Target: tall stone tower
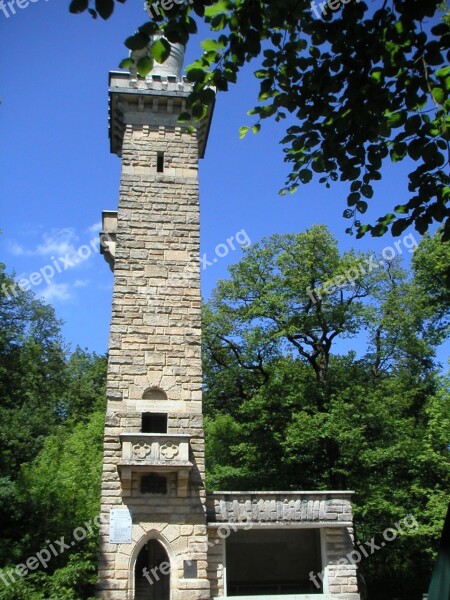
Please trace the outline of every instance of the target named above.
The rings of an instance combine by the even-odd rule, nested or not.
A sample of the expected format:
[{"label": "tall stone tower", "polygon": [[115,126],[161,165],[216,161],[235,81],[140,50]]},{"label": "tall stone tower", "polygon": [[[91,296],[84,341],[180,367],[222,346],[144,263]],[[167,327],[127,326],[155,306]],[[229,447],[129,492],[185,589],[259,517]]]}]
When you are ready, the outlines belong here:
[{"label": "tall stone tower", "polygon": [[111,151],[123,159],[118,211],[103,212],[102,253],[114,272],[114,284],[107,387],[107,410],[104,441],[101,546],[97,597],[106,600],[216,600],[279,599],[312,600],[359,600],[355,558],[362,554],[353,547],[352,491],[225,491],[206,494],[204,483],[204,443],[201,396],[201,299],[200,294],[198,160],[204,155],[211,114],[207,116],[192,135],[177,124],[192,86],[181,77],[182,48],[174,45],[167,63],[145,80],[120,71],[110,75],[110,125]]},{"label": "tall stone tower", "polygon": [[192,86],[181,77],[184,47],[174,45],[168,61],[144,80],[123,72],[110,73],[110,129],[111,151],[122,158],[122,168],[118,211],[103,212],[102,252],[114,272],[114,283],[107,383],[107,399],[101,508],[105,524],[101,531],[101,553],[97,597],[112,600],[174,600],[208,599],[210,595],[207,573],[207,538],[204,478],[204,442],[201,395],[201,297],[200,293],[198,160],[204,155],[211,113],[191,135],[177,123],[178,115],[186,110],[185,103]]}]

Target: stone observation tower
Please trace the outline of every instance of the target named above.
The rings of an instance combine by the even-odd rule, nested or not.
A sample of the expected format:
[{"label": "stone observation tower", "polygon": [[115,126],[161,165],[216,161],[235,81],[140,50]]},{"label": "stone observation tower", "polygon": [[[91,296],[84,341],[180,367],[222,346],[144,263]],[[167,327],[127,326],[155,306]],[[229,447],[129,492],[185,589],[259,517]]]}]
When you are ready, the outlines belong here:
[{"label": "stone observation tower", "polygon": [[177,120],[184,107],[192,85],[181,77],[183,47],[174,45],[168,60],[144,79],[123,71],[110,73],[110,129],[111,151],[123,160],[118,211],[103,212],[102,253],[114,273],[114,284],[107,384],[107,410],[105,430],[101,510],[103,516],[97,597],[110,600],[206,600],[231,596],[236,599],[269,598],[358,600],[355,566],[344,559],[354,548],[350,492],[220,492],[205,494],[204,447],[201,395],[201,297],[200,293],[198,160],[204,156],[212,110],[192,135]]}]

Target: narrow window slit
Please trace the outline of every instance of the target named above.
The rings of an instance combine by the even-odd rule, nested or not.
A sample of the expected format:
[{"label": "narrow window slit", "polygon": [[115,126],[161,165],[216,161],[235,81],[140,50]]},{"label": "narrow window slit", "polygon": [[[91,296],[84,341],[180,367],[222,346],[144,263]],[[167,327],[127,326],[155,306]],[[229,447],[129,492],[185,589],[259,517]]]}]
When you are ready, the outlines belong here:
[{"label": "narrow window slit", "polygon": [[162,173],[164,170],[164,152],[157,152],[157,171],[158,173]]}]

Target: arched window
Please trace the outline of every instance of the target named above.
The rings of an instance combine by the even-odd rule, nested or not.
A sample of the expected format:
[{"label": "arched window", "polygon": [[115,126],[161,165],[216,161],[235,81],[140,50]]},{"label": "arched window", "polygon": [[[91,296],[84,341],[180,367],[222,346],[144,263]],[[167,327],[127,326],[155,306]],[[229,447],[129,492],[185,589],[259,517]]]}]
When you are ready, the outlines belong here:
[{"label": "arched window", "polygon": [[156,539],[150,539],[144,546],[139,553],[136,561],[135,572],[135,600],[170,600],[170,563],[169,558],[163,546]]},{"label": "arched window", "polygon": [[167,394],[161,389],[157,387],[151,387],[146,389],[142,397],[143,399],[148,400],[167,400]]}]

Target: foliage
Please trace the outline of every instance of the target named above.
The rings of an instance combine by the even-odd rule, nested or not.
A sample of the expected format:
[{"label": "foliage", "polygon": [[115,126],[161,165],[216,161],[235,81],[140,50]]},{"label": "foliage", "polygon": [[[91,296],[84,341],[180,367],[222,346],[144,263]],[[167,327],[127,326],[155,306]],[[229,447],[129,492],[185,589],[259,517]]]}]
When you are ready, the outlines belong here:
[{"label": "foliage", "polygon": [[[230,267],[230,278],[219,282],[205,313],[204,325],[207,345],[215,362],[225,368],[236,363],[245,370],[257,372],[260,380],[267,381],[268,375],[263,364],[284,352],[293,352],[313,368],[319,382],[325,381],[332,348],[338,339],[353,337],[365,327],[371,332],[369,348],[375,376],[419,351],[425,362],[432,355],[431,345],[438,335],[433,312],[418,312],[418,302],[413,300],[420,295],[416,285],[406,280],[405,272],[393,261],[387,261],[383,268],[367,254],[351,251],[339,254],[337,242],[324,226],[315,226],[301,234],[274,235],[249,248],[240,262]],[[398,315],[402,315],[401,328]]]},{"label": "foliage", "polygon": [[86,420],[94,411],[105,410],[105,377],[107,362],[106,356],[100,356],[77,347],[73,353],[68,358],[64,383],[64,394],[58,410],[65,419]]},{"label": "foliage", "polygon": [[27,528],[28,534],[23,542],[29,553],[45,539],[58,539],[62,534],[70,539],[73,529],[82,525],[85,520],[92,519],[98,514],[99,506],[104,414],[94,412],[87,423],[79,423],[74,426],[62,428],[46,439],[43,449],[32,463],[23,466],[19,483],[19,491],[22,495],[22,501],[28,514],[32,511],[32,521]]},{"label": "foliage", "polygon": [[[347,232],[357,231],[359,237],[368,231],[378,236],[390,229],[397,236],[412,224],[423,234],[433,222],[443,223],[443,239],[450,240],[450,182],[449,171],[450,149],[450,50],[450,26],[447,13],[441,22],[436,22],[443,8],[440,0],[395,0],[374,10],[364,2],[346,2],[322,15],[316,3],[309,0],[215,0],[194,0],[166,11],[145,24],[124,42],[130,51],[138,53],[121,63],[124,68],[136,62],[139,74],[145,75],[151,71],[154,58],[161,63],[168,54],[168,46],[150,36],[162,30],[168,41],[186,44],[197,28],[197,21],[205,21],[213,35],[202,42],[203,55],[187,68],[187,77],[195,85],[183,121],[203,118],[215,96],[213,90],[226,91],[244,65],[257,59],[261,66],[254,72],[260,83],[258,103],[249,113],[256,116],[256,124],[241,128],[241,137],[249,131],[258,132],[264,119],[273,118],[278,121],[290,116],[293,121],[282,140],[286,160],[292,169],[282,193],[291,192],[316,177],[328,187],[336,180],[350,182],[344,218],[352,220]],[[397,205],[373,226],[360,221],[375,193],[374,184],[382,178],[382,166],[390,161],[395,163],[406,161],[410,169],[407,202]],[[114,0],[95,0],[95,9],[104,18],[108,18],[114,9]],[[73,0],[69,10],[77,13],[89,10],[95,16],[90,0]]]},{"label": "foliage", "polygon": [[[24,292],[14,285],[14,277],[6,274],[4,265],[0,265],[0,385],[2,400],[0,406],[0,438],[2,442],[0,490],[0,506],[2,537],[0,549],[0,563],[6,572],[62,536],[71,541],[73,531],[95,517],[99,511],[100,481],[105,395],[106,359],[78,348],[69,356],[60,331],[61,324],[55,317],[53,309],[39,300],[30,292]],[[52,559],[46,571],[39,570],[9,586],[0,581],[0,600],[72,600],[92,597],[97,568],[97,533],[94,529],[84,540],[76,543],[74,548]]]},{"label": "foliage", "polygon": [[41,447],[45,437],[59,421],[56,409],[63,390],[65,367],[65,350],[60,331],[61,323],[56,319],[53,308],[36,299],[31,292],[24,292],[17,287],[11,290],[14,280],[4,272],[4,266],[0,264],[0,388],[2,392],[2,400],[0,408],[0,421],[5,425],[0,432],[2,451],[0,458],[1,475],[15,477],[20,464],[34,457]]},{"label": "foliage", "polygon": [[448,320],[446,320],[450,304],[450,281],[449,277],[450,253],[450,249],[447,244],[440,244],[440,233],[438,232],[432,237],[428,235],[424,237],[413,257],[412,264],[416,280],[420,288],[426,297],[426,302],[431,309],[441,321],[444,329],[448,326]]},{"label": "foliage", "polygon": [[[204,366],[208,488],[222,489],[355,489],[354,503],[357,539],[362,542],[381,537],[383,531],[411,513],[420,525],[363,562],[360,569],[372,600],[421,598],[427,586],[446,508],[450,481],[450,396],[448,380],[440,377],[434,362],[434,350],[445,334],[439,320],[447,317],[449,308],[427,302],[433,281],[426,278],[427,262],[416,261],[412,279],[394,260],[375,273],[360,274],[353,287],[348,283],[310,306],[305,286],[318,289],[335,273],[322,270],[322,259],[338,271],[362,258],[355,253],[339,254],[335,241],[324,228],[316,227],[303,234],[272,237],[250,248],[238,265],[231,267],[228,281],[220,281],[204,314]],[[325,367],[318,375],[313,362],[290,343],[287,332],[298,331],[304,334],[336,331],[335,313],[341,317],[339,332],[330,346]],[[357,335],[360,357],[354,352],[339,354],[339,338]],[[446,247],[436,237],[433,241],[436,252]],[[430,249],[430,240],[423,241],[427,249],[417,248],[418,256]],[[353,298],[357,290],[364,290],[361,298]]]}]

